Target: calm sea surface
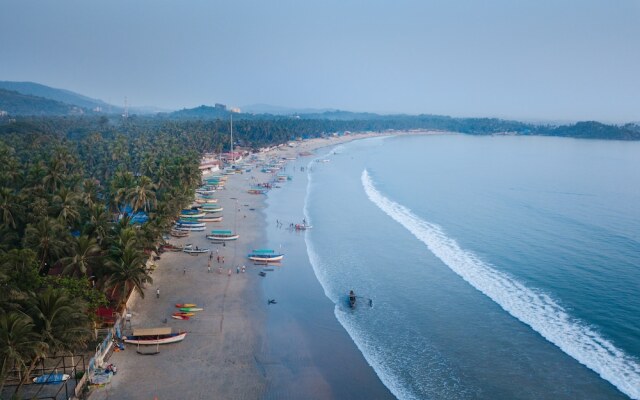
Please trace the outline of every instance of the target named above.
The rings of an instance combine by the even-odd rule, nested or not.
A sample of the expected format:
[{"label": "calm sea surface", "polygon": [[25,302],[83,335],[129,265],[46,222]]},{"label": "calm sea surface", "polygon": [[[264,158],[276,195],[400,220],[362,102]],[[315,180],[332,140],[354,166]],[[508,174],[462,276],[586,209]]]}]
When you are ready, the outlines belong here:
[{"label": "calm sea surface", "polygon": [[[335,315],[387,387],[400,399],[597,399],[640,398],[640,143],[536,137],[477,137],[462,135],[388,137],[357,141],[334,148],[309,164],[309,181],[304,213],[313,228],[304,234],[310,260],[327,297],[335,303]],[[348,305],[346,294],[351,288],[361,297],[353,310]]]}]

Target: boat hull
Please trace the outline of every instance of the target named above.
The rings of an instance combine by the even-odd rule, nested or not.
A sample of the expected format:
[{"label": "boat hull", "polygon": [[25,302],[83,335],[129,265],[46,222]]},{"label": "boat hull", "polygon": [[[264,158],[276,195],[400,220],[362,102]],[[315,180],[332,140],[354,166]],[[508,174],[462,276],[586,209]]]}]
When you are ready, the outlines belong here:
[{"label": "boat hull", "polygon": [[230,241],[237,240],[239,237],[239,235],[224,236],[208,235],[207,234],[207,239],[214,241]]},{"label": "boat hull", "polygon": [[253,261],[266,262],[277,262],[282,260],[284,256],[285,255],[275,255],[271,256],[259,255],[249,255],[248,258]]},{"label": "boat hull", "polygon": [[126,336],[123,338],[124,342],[133,344],[150,345],[166,344],[178,342],[182,341],[186,336],[186,331],[181,333],[177,333],[166,335],[162,335],[150,337]]}]

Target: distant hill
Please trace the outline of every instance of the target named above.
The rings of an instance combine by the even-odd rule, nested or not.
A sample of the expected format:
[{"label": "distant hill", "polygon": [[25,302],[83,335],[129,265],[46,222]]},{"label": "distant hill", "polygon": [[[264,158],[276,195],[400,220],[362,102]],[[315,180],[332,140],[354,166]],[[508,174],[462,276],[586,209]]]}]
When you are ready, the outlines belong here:
[{"label": "distant hill", "polygon": [[0,89],[11,90],[23,94],[40,97],[76,106],[90,110],[100,107],[105,112],[111,111],[115,113],[122,113],[122,108],[112,106],[100,100],[94,99],[63,89],[59,89],[32,82],[22,82],[0,81]]},{"label": "distant hill", "polygon": [[19,93],[15,91],[0,89],[0,111],[6,112],[9,116],[22,115],[45,116],[79,115],[85,113],[87,110],[80,107],[68,104],[58,101],[36,96]]},{"label": "distant hill", "polygon": [[184,109],[180,110],[167,114],[170,118],[185,119],[223,119],[228,117],[231,112],[223,108],[201,105],[201,106],[189,109]]},{"label": "distant hill", "polygon": [[312,114],[320,114],[325,112],[338,111],[335,109],[324,109],[302,108],[296,108],[276,106],[265,104],[254,104],[241,107],[243,113],[261,114],[282,115],[289,115]]}]

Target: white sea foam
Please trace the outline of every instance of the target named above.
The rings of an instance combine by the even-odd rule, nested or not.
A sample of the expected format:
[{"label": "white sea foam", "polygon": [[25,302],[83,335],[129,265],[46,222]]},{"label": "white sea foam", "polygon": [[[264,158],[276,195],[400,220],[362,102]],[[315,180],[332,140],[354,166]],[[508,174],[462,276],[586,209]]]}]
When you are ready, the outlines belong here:
[{"label": "white sea foam", "polygon": [[529,326],[563,351],[607,380],[628,396],[636,400],[640,399],[640,365],[637,360],[629,356],[585,323],[574,318],[550,296],[539,290],[529,288],[507,274],[499,271],[470,251],[462,249],[454,239],[449,237],[440,226],[423,220],[417,216],[409,209],[387,198],[376,189],[368,173],[365,169],[361,176],[363,187],[369,199],[388,215],[403,226],[428,247],[430,251],[453,271],[478,290],[493,300],[511,315]]}]

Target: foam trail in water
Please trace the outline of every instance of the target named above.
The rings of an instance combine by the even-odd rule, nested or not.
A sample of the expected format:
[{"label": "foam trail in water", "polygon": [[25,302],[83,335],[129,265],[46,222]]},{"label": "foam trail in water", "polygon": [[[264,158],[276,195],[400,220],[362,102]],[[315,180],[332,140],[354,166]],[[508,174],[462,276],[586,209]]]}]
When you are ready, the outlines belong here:
[{"label": "foam trail in water", "polygon": [[546,294],[536,290],[530,289],[507,274],[497,270],[471,252],[461,248],[455,240],[447,236],[440,226],[420,219],[407,208],[387,198],[376,189],[366,169],[361,176],[363,187],[369,199],[383,211],[411,232],[414,236],[427,245],[430,251],[452,270],[477,289],[486,295],[517,319],[528,325],[567,354],[597,373],[631,398],[640,400],[640,364],[584,323],[570,316],[559,304]]}]

